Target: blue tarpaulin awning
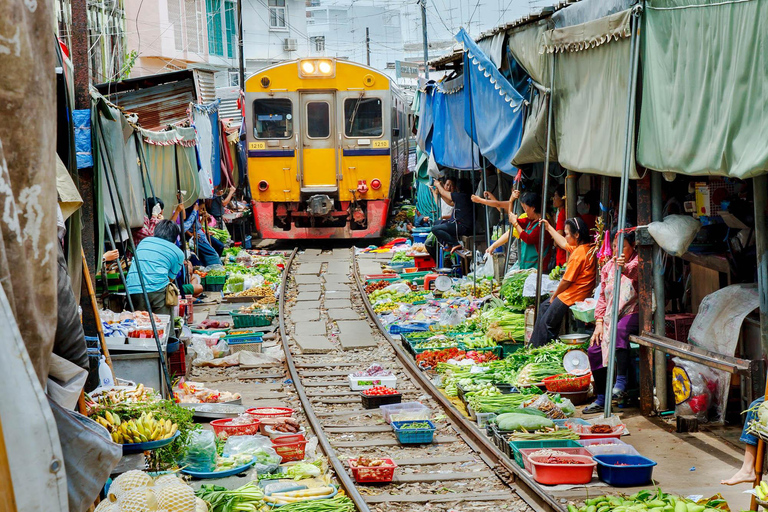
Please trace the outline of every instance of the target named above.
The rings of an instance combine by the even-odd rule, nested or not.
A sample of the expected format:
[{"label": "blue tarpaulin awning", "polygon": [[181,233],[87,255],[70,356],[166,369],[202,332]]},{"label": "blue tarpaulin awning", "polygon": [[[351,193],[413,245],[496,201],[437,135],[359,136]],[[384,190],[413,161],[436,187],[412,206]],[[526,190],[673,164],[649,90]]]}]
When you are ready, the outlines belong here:
[{"label": "blue tarpaulin awning", "polygon": [[434,122],[431,139],[432,145],[432,152],[437,163],[443,166],[460,170],[470,170],[479,168],[479,159],[475,149],[474,162],[472,157],[473,149],[472,140],[464,129],[464,113],[466,109],[466,98],[465,89],[459,77],[458,82],[452,84],[449,82],[432,89],[432,110]]},{"label": "blue tarpaulin awning", "polygon": [[462,28],[456,36],[457,41],[463,44],[465,49],[464,60],[464,94],[470,101],[465,100],[464,121],[464,128],[478,146],[480,153],[501,171],[511,175],[518,172],[511,162],[520,145],[523,128],[523,108],[524,98],[497,69],[495,64],[482,51],[467,33]]}]

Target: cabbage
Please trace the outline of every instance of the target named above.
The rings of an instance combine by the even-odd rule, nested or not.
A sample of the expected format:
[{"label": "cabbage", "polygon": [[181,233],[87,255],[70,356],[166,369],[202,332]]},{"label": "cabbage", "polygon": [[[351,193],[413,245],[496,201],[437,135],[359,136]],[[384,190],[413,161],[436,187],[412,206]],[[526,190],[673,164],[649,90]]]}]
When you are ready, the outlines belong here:
[{"label": "cabbage", "polygon": [[312,463],[299,463],[291,466],[285,470],[285,476],[296,480],[300,480],[306,478],[320,477],[322,473],[321,467],[323,462],[322,459],[319,459]]}]

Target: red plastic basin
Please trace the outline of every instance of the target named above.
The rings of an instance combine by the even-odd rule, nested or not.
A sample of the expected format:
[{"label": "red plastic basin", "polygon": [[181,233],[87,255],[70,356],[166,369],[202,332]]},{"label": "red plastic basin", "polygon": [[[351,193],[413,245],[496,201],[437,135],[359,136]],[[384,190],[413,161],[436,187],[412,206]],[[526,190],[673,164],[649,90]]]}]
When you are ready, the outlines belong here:
[{"label": "red plastic basin", "polygon": [[592,475],[597,463],[590,457],[578,455],[561,456],[562,459],[577,460],[583,463],[578,464],[553,464],[544,462],[547,457],[529,457],[532,467],[532,475],[537,482],[545,485],[576,484],[588,484],[592,479]]}]

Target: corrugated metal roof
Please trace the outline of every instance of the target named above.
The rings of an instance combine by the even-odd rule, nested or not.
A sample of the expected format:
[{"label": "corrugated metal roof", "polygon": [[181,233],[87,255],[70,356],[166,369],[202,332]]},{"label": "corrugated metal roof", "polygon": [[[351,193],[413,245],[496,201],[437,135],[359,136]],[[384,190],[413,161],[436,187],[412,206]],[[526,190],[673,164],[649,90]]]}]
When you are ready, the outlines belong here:
[{"label": "corrugated metal roof", "polygon": [[195,74],[191,69],[130,79],[115,83],[96,85],[97,90],[111,102],[129,113],[134,113],[138,115],[138,124],[143,128],[151,130],[159,130],[171,125],[182,122],[188,118],[187,112],[189,103],[196,103],[198,99],[197,88],[195,82]]},{"label": "corrugated metal roof", "polygon": [[230,119],[239,123],[242,118],[241,113],[237,106],[237,102],[240,92],[238,87],[223,87],[215,89],[217,97],[221,99],[219,110],[219,117],[223,119]]},{"label": "corrugated metal roof", "polygon": [[108,98],[111,102],[130,113],[136,113],[138,117],[138,124],[145,129],[154,130],[159,130],[187,119],[187,112],[190,102],[196,102],[195,82],[190,78],[182,81],[159,85],[143,89],[112,94]]},{"label": "corrugated metal roof", "polygon": [[194,74],[196,81],[198,97],[201,104],[208,104],[214,101],[216,98],[215,77],[213,72],[200,69],[194,69]]}]

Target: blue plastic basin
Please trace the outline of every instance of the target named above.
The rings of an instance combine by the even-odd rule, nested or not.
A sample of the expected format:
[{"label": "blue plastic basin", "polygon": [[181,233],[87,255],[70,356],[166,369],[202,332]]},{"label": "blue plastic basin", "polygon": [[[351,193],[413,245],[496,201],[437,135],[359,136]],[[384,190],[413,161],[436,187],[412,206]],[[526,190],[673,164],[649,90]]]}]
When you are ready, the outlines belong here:
[{"label": "blue plastic basin", "polygon": [[650,483],[652,479],[653,467],[657,465],[655,461],[639,455],[609,454],[597,455],[592,458],[598,463],[597,470],[598,478],[609,485],[617,487],[639,486]]},{"label": "blue plastic basin", "polygon": [[413,242],[414,244],[419,243],[425,243],[429,233],[421,233],[413,232],[412,234],[413,238]]}]

